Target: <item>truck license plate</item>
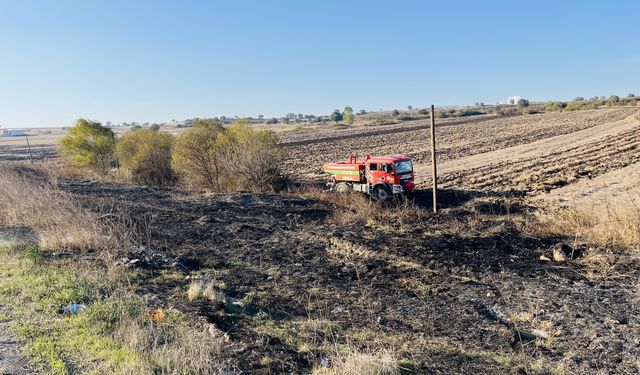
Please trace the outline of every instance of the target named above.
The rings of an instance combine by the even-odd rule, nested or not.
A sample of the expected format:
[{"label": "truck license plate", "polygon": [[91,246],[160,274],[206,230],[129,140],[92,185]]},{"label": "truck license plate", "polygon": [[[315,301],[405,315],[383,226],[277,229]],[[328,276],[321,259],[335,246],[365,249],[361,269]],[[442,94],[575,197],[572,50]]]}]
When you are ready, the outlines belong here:
[{"label": "truck license plate", "polygon": [[398,193],[402,193],[403,190],[401,185],[396,185],[398,184],[394,185],[393,186],[393,192],[394,194]]}]

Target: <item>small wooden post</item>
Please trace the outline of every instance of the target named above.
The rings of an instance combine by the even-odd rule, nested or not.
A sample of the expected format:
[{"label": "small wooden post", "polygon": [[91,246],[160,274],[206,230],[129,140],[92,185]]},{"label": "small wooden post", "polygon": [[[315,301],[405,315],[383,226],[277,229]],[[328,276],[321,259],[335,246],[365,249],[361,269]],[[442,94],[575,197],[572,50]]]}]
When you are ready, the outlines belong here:
[{"label": "small wooden post", "polygon": [[431,129],[430,127],[431,135],[431,141],[432,163],[432,172],[433,202],[433,212],[436,213],[438,212],[437,203],[437,170],[436,153],[435,130],[435,110],[434,105],[431,105],[431,117],[430,115],[431,123]]},{"label": "small wooden post", "polygon": [[[120,168],[119,161],[117,156],[115,156],[114,159],[115,159],[116,167],[119,174]],[[114,145],[116,145],[117,141],[117,136],[115,132],[112,132],[112,137]]]},{"label": "small wooden post", "polygon": [[25,134],[25,136],[28,148],[30,160],[30,163],[33,164],[33,158],[32,151],[30,145],[29,139],[27,134]]}]

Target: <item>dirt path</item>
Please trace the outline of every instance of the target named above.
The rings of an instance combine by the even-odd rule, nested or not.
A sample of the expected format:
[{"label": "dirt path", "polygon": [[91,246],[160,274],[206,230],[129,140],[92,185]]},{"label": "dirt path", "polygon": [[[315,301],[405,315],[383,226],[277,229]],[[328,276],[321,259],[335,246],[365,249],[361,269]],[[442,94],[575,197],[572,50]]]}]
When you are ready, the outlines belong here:
[{"label": "dirt path", "polygon": [[[33,374],[33,370],[29,369],[28,362],[20,353],[19,344],[11,333],[10,327],[11,323],[10,321],[5,321],[0,319],[0,375],[10,375]],[[7,311],[5,306],[0,305],[0,314],[5,315]]]},{"label": "dirt path", "polygon": [[624,201],[626,205],[633,205],[632,209],[640,211],[640,201],[636,201],[632,198],[640,195],[640,163],[636,163],[621,169],[604,174],[592,179],[585,179],[577,183],[555,190],[548,195],[540,196],[539,199],[552,202],[554,204],[567,207],[572,206],[595,208],[599,210],[606,210],[608,206],[613,206],[617,205],[618,201]]}]

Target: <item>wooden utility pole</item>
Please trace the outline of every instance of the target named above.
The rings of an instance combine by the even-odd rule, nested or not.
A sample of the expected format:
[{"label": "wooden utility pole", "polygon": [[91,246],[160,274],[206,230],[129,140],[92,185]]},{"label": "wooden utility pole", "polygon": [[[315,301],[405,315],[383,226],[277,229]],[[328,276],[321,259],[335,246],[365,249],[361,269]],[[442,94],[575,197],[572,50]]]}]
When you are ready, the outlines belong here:
[{"label": "wooden utility pole", "polygon": [[431,105],[431,117],[430,115],[431,123],[431,129],[430,127],[431,135],[431,141],[432,163],[432,177],[433,199],[433,212],[436,213],[438,212],[437,203],[437,170],[436,153],[435,130],[435,110],[434,105]]},{"label": "wooden utility pole", "polygon": [[32,151],[30,145],[29,138],[27,134],[25,134],[26,141],[28,148],[30,160],[30,163],[34,164],[33,163],[33,156]]}]

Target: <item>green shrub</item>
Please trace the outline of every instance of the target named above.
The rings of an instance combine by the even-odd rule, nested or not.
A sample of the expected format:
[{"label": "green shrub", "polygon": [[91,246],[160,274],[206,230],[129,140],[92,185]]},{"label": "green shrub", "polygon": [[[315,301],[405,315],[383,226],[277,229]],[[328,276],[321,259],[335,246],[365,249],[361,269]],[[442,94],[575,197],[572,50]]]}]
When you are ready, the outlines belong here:
[{"label": "green shrub", "polygon": [[187,184],[201,189],[213,191],[264,190],[274,190],[282,180],[280,166],[284,153],[274,132],[265,129],[255,130],[246,121],[242,119],[225,129],[219,122],[208,120],[201,120],[195,123],[193,128],[182,134],[176,141],[173,156],[173,166]]},{"label": "green shrub", "polygon": [[517,107],[520,108],[520,109],[529,107],[530,103],[529,104],[529,100],[525,99],[519,99],[517,103]]},{"label": "green shrub", "polygon": [[568,111],[582,110],[589,109],[596,109],[598,104],[596,102],[592,101],[575,101],[567,104],[565,108]]},{"label": "green shrub", "polygon": [[343,111],[343,122],[350,125],[353,124],[354,120],[354,113],[352,108],[348,106],[346,106]]},{"label": "green shrub", "polygon": [[118,142],[116,148],[116,152],[122,168],[128,171],[133,181],[137,183],[160,186],[169,185],[174,182],[174,174],[171,165],[171,158],[174,139],[173,136],[167,133],[160,133],[151,129],[141,129],[125,134]]},{"label": "green shrub", "polygon": [[518,109],[511,106],[495,106],[491,111],[493,114],[504,117],[511,116],[515,116],[521,114],[521,113]]},{"label": "green shrub", "polygon": [[245,121],[239,120],[220,135],[220,147],[224,156],[223,163],[223,173],[227,182],[227,188],[234,190],[254,190],[263,191],[276,189],[282,180],[280,165],[284,156],[284,152],[275,133],[266,129],[255,130]]},{"label": "green shrub", "polygon": [[330,119],[335,122],[339,122],[343,120],[343,116],[341,112],[337,109],[335,110],[334,110],[330,116]]},{"label": "green shrub", "polygon": [[485,114],[485,113],[480,111],[474,110],[458,110],[457,113],[459,117],[465,117],[481,115]]},{"label": "green shrub", "polygon": [[220,177],[221,175],[222,164],[218,136],[225,131],[221,122],[210,119],[195,119],[193,127],[181,134],[176,140],[172,157],[172,164],[175,169],[181,176],[186,184],[195,187],[206,190],[221,191],[222,189]]},{"label": "green shrub", "polygon": [[43,253],[41,248],[36,245],[29,245],[25,248],[24,253],[24,257],[29,260],[35,263],[37,263],[41,261],[43,257]]},{"label": "green shrub", "polygon": [[544,106],[544,110],[548,112],[555,111],[559,111],[567,107],[567,103],[551,101],[552,102],[547,102]]},{"label": "green shrub", "polygon": [[403,113],[397,117],[397,119],[403,121],[408,121],[413,120],[416,118],[407,113]]},{"label": "green shrub", "polygon": [[61,155],[69,164],[79,167],[85,167],[101,173],[105,173],[110,169],[114,162],[115,142],[115,136],[111,129],[102,126],[99,122],[95,122],[80,118],[64,137],[60,140]]}]

